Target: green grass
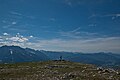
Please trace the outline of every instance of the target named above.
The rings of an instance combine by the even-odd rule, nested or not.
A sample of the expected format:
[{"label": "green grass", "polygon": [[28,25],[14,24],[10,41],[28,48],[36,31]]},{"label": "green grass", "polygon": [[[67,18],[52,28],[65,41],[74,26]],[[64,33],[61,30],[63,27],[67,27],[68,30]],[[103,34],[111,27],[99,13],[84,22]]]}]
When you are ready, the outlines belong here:
[{"label": "green grass", "polygon": [[[11,64],[0,64],[0,80],[58,80],[56,79],[63,80],[71,80],[69,79],[78,80],[89,80],[87,79],[92,80],[110,80],[108,79],[112,74],[112,80],[120,80],[120,75],[118,75],[115,73],[108,73],[104,74],[104,73],[99,74],[94,65],[85,64],[75,63],[67,61],[47,61],[43,62],[30,62]],[[94,75],[96,76],[93,76]]]}]

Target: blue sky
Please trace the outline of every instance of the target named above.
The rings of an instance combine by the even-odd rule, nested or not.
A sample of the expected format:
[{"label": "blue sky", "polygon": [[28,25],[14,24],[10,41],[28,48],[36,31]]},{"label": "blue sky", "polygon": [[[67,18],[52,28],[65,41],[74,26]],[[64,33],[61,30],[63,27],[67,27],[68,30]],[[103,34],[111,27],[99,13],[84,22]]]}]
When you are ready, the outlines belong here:
[{"label": "blue sky", "polygon": [[23,47],[28,47],[41,50],[41,49],[45,50],[60,51],[64,51],[85,52],[109,52],[120,53],[120,1],[118,0],[0,0],[0,45],[17,45]]}]

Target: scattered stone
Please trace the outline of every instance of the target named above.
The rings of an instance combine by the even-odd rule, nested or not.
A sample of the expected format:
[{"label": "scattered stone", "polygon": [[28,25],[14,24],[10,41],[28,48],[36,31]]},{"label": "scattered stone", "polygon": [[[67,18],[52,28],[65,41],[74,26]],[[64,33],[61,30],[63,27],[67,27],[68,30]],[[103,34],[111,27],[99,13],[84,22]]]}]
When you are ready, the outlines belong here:
[{"label": "scattered stone", "polygon": [[82,70],[82,72],[85,72],[85,70]]},{"label": "scattered stone", "polygon": [[117,75],[120,75],[120,72],[116,72]]},{"label": "scattered stone", "polygon": [[93,75],[94,78],[96,75]]},{"label": "scattered stone", "polygon": [[75,75],[70,73],[68,75],[69,78],[75,78]]},{"label": "scattered stone", "polygon": [[102,72],[109,73],[110,73],[110,71],[106,69]]},{"label": "scattered stone", "polygon": [[0,69],[3,69],[3,67],[0,67]]},{"label": "scattered stone", "polygon": [[103,73],[101,72],[103,71],[98,71],[99,74]]},{"label": "scattered stone", "polygon": [[98,67],[97,70],[99,71],[103,71],[103,68],[102,67]]}]

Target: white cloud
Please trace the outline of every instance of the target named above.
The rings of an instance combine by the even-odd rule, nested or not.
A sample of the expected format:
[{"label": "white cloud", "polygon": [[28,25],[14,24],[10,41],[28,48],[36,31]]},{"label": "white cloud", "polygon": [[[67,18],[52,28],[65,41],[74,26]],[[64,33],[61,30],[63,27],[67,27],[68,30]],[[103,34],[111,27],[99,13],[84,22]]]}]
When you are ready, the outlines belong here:
[{"label": "white cloud", "polygon": [[17,12],[11,11],[10,13],[14,15],[16,15],[21,16],[22,14]]},{"label": "white cloud", "polygon": [[13,22],[9,21],[6,21],[6,25],[5,25],[1,27],[7,29],[11,28],[10,29],[14,27],[12,26],[18,23],[14,21]]},{"label": "white cloud", "polygon": [[33,16],[24,15],[20,13],[15,11],[11,11],[10,14],[15,15],[16,18],[23,18],[23,17],[31,19],[35,19],[35,17]]},{"label": "white cloud", "polygon": [[0,41],[3,41],[3,39],[0,35]]},{"label": "white cloud", "polygon": [[[24,44],[23,45],[29,41],[29,37],[22,37],[24,36],[20,35],[20,32],[19,34],[18,32],[16,36],[9,35],[8,33],[4,33],[4,36],[0,36],[0,44],[3,45],[1,44],[6,45],[11,45],[18,44],[16,45],[20,44]],[[10,36],[5,36],[8,35]]]},{"label": "white cloud", "polygon": [[112,20],[113,20],[117,17],[115,17],[113,15]]},{"label": "white cloud", "polygon": [[33,38],[32,34],[30,37],[31,38]]},{"label": "white cloud", "polygon": [[10,34],[7,33],[3,33],[4,36],[8,36]]},{"label": "white cloud", "polygon": [[98,25],[94,24],[89,24],[88,26],[92,27],[96,27]]},{"label": "white cloud", "polygon": [[81,29],[81,27],[79,27],[75,29],[70,32],[75,32]]},{"label": "white cloud", "polygon": [[7,21],[6,20],[2,20],[3,23],[7,23]]},{"label": "white cloud", "polygon": [[[65,1],[63,2],[69,6],[81,5],[85,5],[89,6],[94,5],[99,5],[104,3],[108,4],[107,3],[111,2],[111,0],[62,0]],[[61,1],[63,1],[61,0],[59,0]]]},{"label": "white cloud", "polygon": [[66,31],[59,32],[61,36],[69,38],[79,39],[82,38],[88,38],[92,37],[92,38],[98,35],[97,33],[92,33],[79,30],[82,28],[79,27],[75,29],[74,30],[65,32]]},{"label": "white cloud", "polygon": [[119,17],[120,17],[120,13],[115,13],[117,14],[93,14],[87,18],[89,19],[99,17],[103,18],[106,17],[111,17],[112,21],[113,20]]},{"label": "white cloud", "polygon": [[72,6],[72,4],[71,0],[64,0],[67,5]]},{"label": "white cloud", "polygon": [[105,38],[99,38],[84,40],[78,39],[80,40],[64,40],[60,39],[44,40],[40,40],[37,42],[33,44],[35,46],[32,46],[32,42],[31,44],[31,48],[38,49],[50,50],[55,51],[53,50],[60,51],[72,51],[77,52],[75,51],[80,52],[102,52],[100,51],[107,52],[112,52],[116,53],[120,52],[120,42],[119,44],[120,40],[120,37],[107,37]]},{"label": "white cloud", "polygon": [[3,41],[5,42],[0,42],[0,46],[6,45],[11,46],[12,45],[17,46],[21,46],[21,47],[25,45],[23,43],[11,42],[7,42]]},{"label": "white cloud", "polygon": [[12,22],[13,25],[17,24],[17,22]]},{"label": "white cloud", "polygon": [[116,17],[120,17],[120,14],[116,14],[115,13]]},{"label": "white cloud", "polygon": [[14,41],[18,41],[19,39],[19,37],[12,37],[10,38],[9,39],[9,40]]},{"label": "white cloud", "polygon": [[9,28],[10,31],[17,31],[22,32],[26,32],[28,30],[24,29],[14,28]]},{"label": "white cloud", "polygon": [[24,42],[28,41],[28,39],[24,37],[23,37],[15,36],[17,37],[12,37],[7,39],[15,42]]},{"label": "white cloud", "polygon": [[52,17],[53,18],[49,18],[49,21],[55,22],[56,20],[56,19]]},{"label": "white cloud", "polygon": [[70,6],[74,5],[71,3],[73,2],[68,1],[67,4]]}]

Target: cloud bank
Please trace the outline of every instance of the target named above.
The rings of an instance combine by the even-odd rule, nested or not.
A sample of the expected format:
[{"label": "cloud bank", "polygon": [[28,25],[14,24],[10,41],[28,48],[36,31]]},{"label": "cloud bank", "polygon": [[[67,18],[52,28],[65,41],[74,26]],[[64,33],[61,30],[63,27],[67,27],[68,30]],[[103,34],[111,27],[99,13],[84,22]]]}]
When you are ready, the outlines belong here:
[{"label": "cloud bank", "polygon": [[72,39],[68,40],[62,39],[42,39],[36,38],[31,35],[31,36],[24,37],[18,33],[14,36],[8,35],[4,35],[0,36],[0,46],[7,45],[13,45],[20,46],[26,48],[24,47],[32,48],[38,50],[42,50],[57,51],[65,51],[80,52],[90,53],[95,52],[108,52],[119,53],[120,51],[120,37],[106,37],[85,39],[80,39],[82,38],[76,39]]},{"label": "cloud bank", "polygon": [[30,38],[33,38],[33,36],[25,37],[21,35],[19,34],[21,33],[18,33],[15,35],[14,36],[9,34],[5,32],[6,33],[2,33],[4,34],[0,36],[0,44],[1,46],[6,45],[14,45],[21,46],[21,43],[23,45],[28,42]]}]

